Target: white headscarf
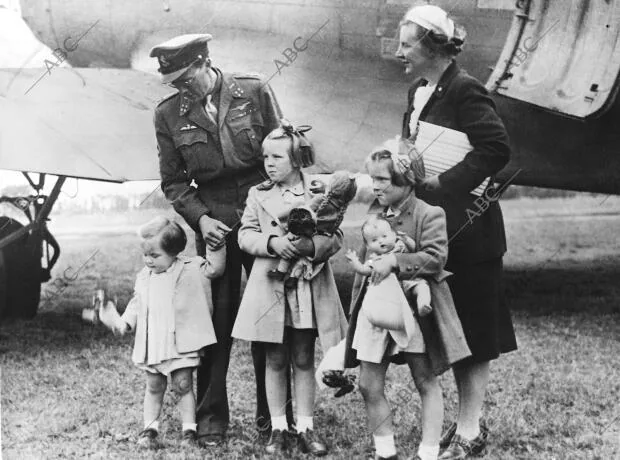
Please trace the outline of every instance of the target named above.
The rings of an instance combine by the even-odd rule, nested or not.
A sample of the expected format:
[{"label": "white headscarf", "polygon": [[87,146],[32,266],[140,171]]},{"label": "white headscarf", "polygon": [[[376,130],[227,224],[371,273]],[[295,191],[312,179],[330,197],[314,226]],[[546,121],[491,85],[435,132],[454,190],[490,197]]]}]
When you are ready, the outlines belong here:
[{"label": "white headscarf", "polygon": [[449,19],[446,12],[442,9],[433,5],[424,5],[411,8],[404,16],[404,20],[412,22],[428,30],[432,30],[437,33],[447,36],[449,40],[455,37],[455,25],[453,21]]}]

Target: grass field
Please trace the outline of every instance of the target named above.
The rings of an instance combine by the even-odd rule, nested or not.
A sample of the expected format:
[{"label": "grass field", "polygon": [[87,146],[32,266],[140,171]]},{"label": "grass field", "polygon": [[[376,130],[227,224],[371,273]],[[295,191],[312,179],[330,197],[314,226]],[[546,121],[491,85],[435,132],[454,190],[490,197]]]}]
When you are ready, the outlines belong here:
[{"label": "grass field", "polygon": [[[620,281],[619,198],[590,197],[546,200],[524,199],[504,202],[509,244],[506,260],[506,299],[513,312],[520,349],[494,362],[484,415],[492,433],[487,459],[611,459],[620,457]],[[69,267],[73,273],[86,262],[75,280],[53,300],[43,305],[35,320],[6,323],[0,327],[2,402],[2,454],[6,459],[37,458],[262,458],[263,446],[253,439],[254,383],[248,343],[235,342],[228,379],[232,418],[228,446],[210,450],[180,448],[180,425],[171,392],[166,395],[162,428],[165,448],[156,452],[137,452],[134,442],[141,425],[143,375],[130,363],[132,337],[117,339],[101,327],[83,323],[79,316],[96,287],[105,286],[117,295],[123,307],[130,296],[135,273],[142,267],[136,239],[131,229],[156,212],[150,211],[127,215],[57,216],[52,223],[64,251],[54,272],[57,278]],[[359,391],[337,401],[327,392],[317,394],[316,425],[330,445],[330,459],[366,459],[372,444]],[[411,379],[404,367],[392,366],[389,371],[388,396],[393,403],[399,449],[409,456],[419,441],[419,397],[411,388]],[[347,302],[351,278],[340,253],[333,260],[343,301]],[[448,421],[454,417],[456,406],[455,386],[450,374],[442,376]],[[360,242],[357,228],[346,227],[346,247],[355,247]],[[362,207],[352,209],[347,219],[352,226],[364,216]]]}]

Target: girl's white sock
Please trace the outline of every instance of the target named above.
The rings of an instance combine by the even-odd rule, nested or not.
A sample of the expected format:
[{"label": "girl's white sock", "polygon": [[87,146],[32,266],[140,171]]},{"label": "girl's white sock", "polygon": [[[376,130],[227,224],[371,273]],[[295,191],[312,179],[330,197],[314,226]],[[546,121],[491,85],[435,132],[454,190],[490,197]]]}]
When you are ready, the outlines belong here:
[{"label": "girl's white sock", "polygon": [[286,419],[286,415],[282,415],[284,416],[279,416],[271,417],[272,430],[276,430],[287,431],[288,429],[288,424]]},{"label": "girl's white sock", "polygon": [[390,457],[396,455],[397,451],[395,446],[394,435],[381,436],[377,436],[373,435],[374,442],[375,446],[376,454],[382,457]]},{"label": "girl's white sock", "polygon": [[296,426],[297,432],[301,433],[306,431],[309,430],[313,430],[313,416],[298,416]]},{"label": "girl's white sock", "polygon": [[195,431],[197,430],[197,424],[195,423],[182,423],[182,431],[184,432],[188,430]]},{"label": "girl's white sock", "polygon": [[423,460],[437,460],[439,452],[439,445],[432,446],[428,445],[420,444],[418,451],[418,456]]},{"label": "girl's white sock", "polygon": [[159,431],[159,421],[157,420],[149,422],[145,422],[144,429],[154,429],[155,431]]}]

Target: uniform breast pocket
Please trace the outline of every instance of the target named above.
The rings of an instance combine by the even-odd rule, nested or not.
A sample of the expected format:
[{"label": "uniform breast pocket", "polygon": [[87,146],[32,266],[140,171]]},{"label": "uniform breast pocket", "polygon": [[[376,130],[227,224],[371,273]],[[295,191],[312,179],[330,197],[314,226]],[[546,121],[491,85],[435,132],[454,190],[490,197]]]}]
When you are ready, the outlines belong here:
[{"label": "uniform breast pocket", "polygon": [[199,129],[178,133],[174,138],[175,146],[181,153],[186,164],[188,174],[190,178],[195,179],[201,174],[214,171],[221,167],[223,162],[215,144],[209,136],[207,132]]},{"label": "uniform breast pocket", "polygon": [[235,148],[235,154],[240,160],[247,161],[253,159],[260,158],[261,154],[261,142],[263,134],[263,123],[258,117],[254,117],[250,114],[246,114],[241,116],[228,116],[226,121],[232,133],[232,137]]}]

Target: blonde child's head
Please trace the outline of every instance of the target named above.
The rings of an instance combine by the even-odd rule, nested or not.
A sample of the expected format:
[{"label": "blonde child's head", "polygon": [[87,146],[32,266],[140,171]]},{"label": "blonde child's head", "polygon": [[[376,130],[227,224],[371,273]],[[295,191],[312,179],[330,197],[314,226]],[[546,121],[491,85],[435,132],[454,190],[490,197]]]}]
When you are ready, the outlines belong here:
[{"label": "blonde child's head", "polygon": [[159,215],[139,228],[138,233],[142,240],[141,245],[144,261],[146,266],[156,273],[161,273],[165,271],[172,265],[178,254],[184,250],[187,240],[185,233],[181,226],[177,223]]},{"label": "blonde child's head", "polygon": [[387,220],[377,215],[373,215],[365,221],[361,228],[362,234],[368,250],[369,251],[376,254],[387,254],[395,248],[398,236]]},{"label": "blonde child's head", "polygon": [[303,134],[311,128],[306,126],[294,127],[289,121],[282,119],[280,127],[275,129],[268,134],[265,138],[262,145],[265,170],[272,181],[277,183],[284,182],[292,175],[299,174],[300,169],[313,165],[315,161],[315,155],[313,146]]}]

